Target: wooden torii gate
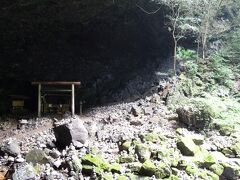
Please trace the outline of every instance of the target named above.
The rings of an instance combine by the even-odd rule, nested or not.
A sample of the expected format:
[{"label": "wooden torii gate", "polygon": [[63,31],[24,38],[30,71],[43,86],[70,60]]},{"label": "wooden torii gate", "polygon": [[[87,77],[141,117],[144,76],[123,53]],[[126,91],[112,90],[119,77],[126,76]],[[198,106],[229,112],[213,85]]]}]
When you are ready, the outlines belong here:
[{"label": "wooden torii gate", "polygon": [[[37,85],[38,87],[38,117],[41,117],[41,107],[42,101],[41,103],[42,92],[54,91],[55,92],[71,92],[71,107],[72,115],[76,114],[75,113],[75,86],[80,86],[81,84],[81,82],[76,82],[58,81],[36,81],[31,83],[33,84],[31,85]],[[63,88],[55,89],[45,89],[41,88],[44,86],[68,86],[71,88],[67,89],[61,89]]]}]

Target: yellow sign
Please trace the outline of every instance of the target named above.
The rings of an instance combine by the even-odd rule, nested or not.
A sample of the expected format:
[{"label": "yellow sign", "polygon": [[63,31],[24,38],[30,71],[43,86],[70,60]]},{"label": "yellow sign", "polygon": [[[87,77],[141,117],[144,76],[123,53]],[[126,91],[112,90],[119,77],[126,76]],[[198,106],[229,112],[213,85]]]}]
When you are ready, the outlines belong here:
[{"label": "yellow sign", "polygon": [[12,102],[12,106],[15,107],[24,107],[24,100],[13,100]]}]

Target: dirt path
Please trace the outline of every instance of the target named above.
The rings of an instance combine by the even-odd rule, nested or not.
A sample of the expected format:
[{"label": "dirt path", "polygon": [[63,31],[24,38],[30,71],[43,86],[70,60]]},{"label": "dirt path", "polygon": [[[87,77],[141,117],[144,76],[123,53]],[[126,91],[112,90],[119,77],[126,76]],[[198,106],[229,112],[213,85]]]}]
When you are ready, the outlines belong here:
[{"label": "dirt path", "polygon": [[46,123],[42,126],[35,129],[32,129],[32,128],[23,132],[17,134],[13,133],[15,132],[13,131],[17,129],[17,124],[11,125],[11,128],[6,130],[7,131],[1,131],[0,134],[0,143],[1,143],[8,138],[14,138],[18,140],[21,140],[30,135],[31,135],[44,131],[48,130],[52,128],[53,128],[53,126],[52,122],[48,122]]}]

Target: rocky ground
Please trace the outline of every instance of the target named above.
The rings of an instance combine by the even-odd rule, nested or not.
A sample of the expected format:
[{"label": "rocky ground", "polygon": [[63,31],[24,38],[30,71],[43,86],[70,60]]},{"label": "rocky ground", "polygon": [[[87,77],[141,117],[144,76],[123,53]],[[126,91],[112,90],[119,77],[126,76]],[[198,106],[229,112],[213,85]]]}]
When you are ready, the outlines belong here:
[{"label": "rocky ground", "polygon": [[198,131],[190,130],[180,121],[181,119],[178,114],[168,108],[163,100],[163,92],[150,95],[133,102],[113,105],[92,109],[83,116],[76,116],[72,117],[67,115],[56,117],[49,117],[34,119],[22,119],[15,123],[15,129],[9,120],[1,124],[1,130],[0,179],[12,179],[16,180],[35,179],[103,179],[107,180],[114,179],[122,180],[129,179],[202,179],[240,179],[240,133],[239,129],[232,130],[226,129],[220,132],[216,130],[208,131]]}]

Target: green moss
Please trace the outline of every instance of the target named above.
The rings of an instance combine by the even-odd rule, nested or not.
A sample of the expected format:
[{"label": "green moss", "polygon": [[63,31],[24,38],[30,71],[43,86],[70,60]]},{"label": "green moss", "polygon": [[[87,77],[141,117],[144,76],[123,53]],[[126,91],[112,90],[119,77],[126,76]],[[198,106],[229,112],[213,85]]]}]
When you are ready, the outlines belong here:
[{"label": "green moss", "polygon": [[97,170],[110,171],[117,173],[120,173],[121,167],[120,165],[116,163],[114,164],[110,164],[104,160],[101,156],[97,155],[87,154],[84,156],[83,156],[82,160],[82,164],[84,165],[95,166]]},{"label": "green moss", "polygon": [[194,154],[195,154],[199,151],[200,151],[199,145],[198,147],[194,142],[193,142],[191,138],[187,137],[179,137],[177,144],[178,149],[180,150],[183,155],[188,156],[194,156]]},{"label": "green moss", "polygon": [[240,157],[240,142],[237,143],[230,147],[230,148],[235,154],[239,159]]},{"label": "green moss", "polygon": [[165,178],[165,180],[180,180],[180,178],[179,177],[175,175],[171,175],[169,178]]},{"label": "green moss", "polygon": [[235,132],[234,126],[233,125],[229,125],[221,124],[220,126],[219,133],[223,136],[229,136],[233,133]]},{"label": "green moss", "polygon": [[212,155],[212,153],[202,149],[202,150],[195,154],[194,159],[193,157],[193,162],[204,168],[208,168],[209,167],[212,165],[217,163],[217,159]]},{"label": "green moss", "polygon": [[194,175],[198,173],[199,171],[199,170],[196,166],[192,165],[187,165],[186,169],[186,173],[189,175]]},{"label": "green moss", "polygon": [[82,172],[84,175],[88,175],[89,176],[93,174],[94,172],[98,174],[101,174],[103,170],[100,168],[94,166],[88,165],[83,165],[82,168]]},{"label": "green moss", "polygon": [[109,167],[112,173],[121,173],[121,169],[122,169],[121,165],[117,163],[113,163],[115,164],[111,164]]},{"label": "green moss", "polygon": [[222,165],[218,164],[214,164],[210,166],[209,169],[210,170],[214,173],[220,176],[223,172],[224,168]]},{"label": "green moss", "polygon": [[121,150],[129,151],[130,148],[132,143],[131,141],[126,141],[122,143],[120,147]]},{"label": "green moss", "polygon": [[135,148],[135,153],[137,154],[140,161],[143,162],[148,159],[150,158],[151,154],[151,153],[148,146],[144,144],[137,144]]},{"label": "green moss", "polygon": [[157,133],[151,132],[152,133],[147,133],[143,135],[140,135],[140,137],[143,141],[147,141],[155,143],[159,141],[159,135]]},{"label": "green moss", "polygon": [[130,172],[139,173],[142,167],[142,163],[138,162],[133,162],[135,163],[129,163],[128,166],[128,168],[132,171]]},{"label": "green moss", "polygon": [[137,161],[136,160],[135,156],[131,155],[125,156],[126,155],[121,155],[119,158],[119,162],[122,163],[129,163]]},{"label": "green moss", "polygon": [[109,174],[103,174],[101,179],[104,180],[114,180],[113,175],[108,173]]},{"label": "green moss", "polygon": [[110,164],[105,161],[102,157],[98,155],[86,154],[82,159],[82,163],[85,165],[90,165],[98,167],[104,170],[109,171],[109,168]]},{"label": "green moss", "polygon": [[140,174],[141,173],[143,175],[149,176],[153,176],[157,170],[157,168],[151,160],[146,160],[143,164],[141,170]]},{"label": "green moss", "polygon": [[129,178],[127,176],[121,175],[117,177],[117,180],[128,180]]},{"label": "green moss", "polygon": [[172,173],[170,167],[166,164],[162,162],[159,163],[157,167],[151,160],[146,160],[143,164],[141,169],[140,172],[141,175],[150,176],[156,175],[154,176],[158,179],[169,177],[171,174]]},{"label": "green moss", "polygon": [[219,180],[219,176],[216,174],[208,171],[206,172],[208,177],[207,179],[218,180]]}]

